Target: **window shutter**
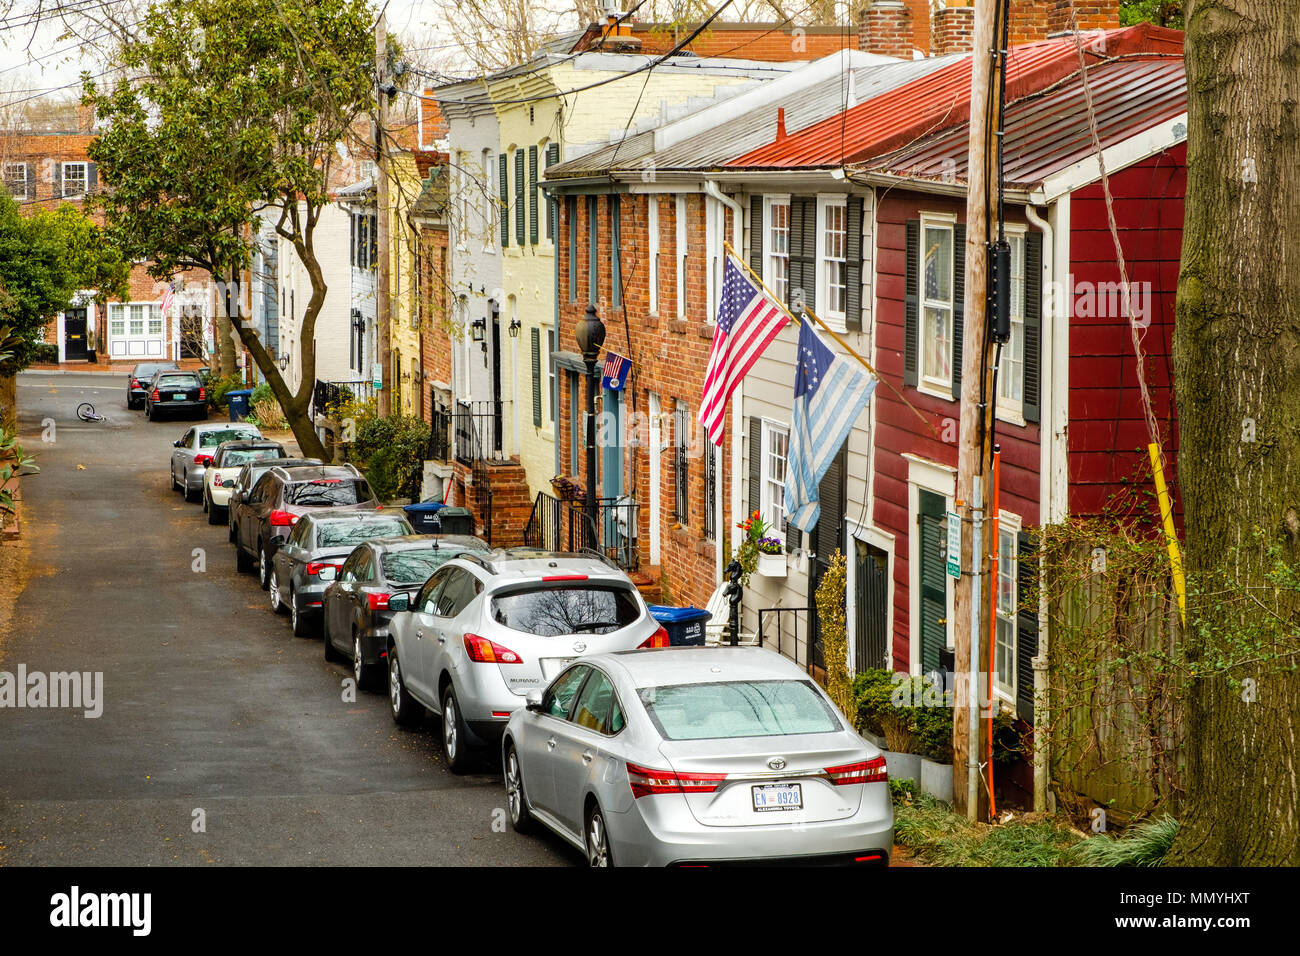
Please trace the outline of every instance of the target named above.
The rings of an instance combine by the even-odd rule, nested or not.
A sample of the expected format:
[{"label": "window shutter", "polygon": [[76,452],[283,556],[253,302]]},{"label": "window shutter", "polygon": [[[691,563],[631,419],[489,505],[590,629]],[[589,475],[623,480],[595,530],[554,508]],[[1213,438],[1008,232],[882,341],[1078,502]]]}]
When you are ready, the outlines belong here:
[{"label": "window shutter", "polygon": [[524,237],[527,200],[525,189],[525,155],[523,149],[516,149],[515,154],[515,221],[516,243],[521,246],[526,242]]},{"label": "window shutter", "polygon": [[86,168],[86,186],[88,194],[94,194],[97,190],[97,164],[88,162]]},{"label": "window shutter", "polygon": [[953,284],[953,358],[951,382],[951,392],[953,400],[961,400],[962,360],[964,341],[964,278],[966,228],[964,224],[956,224],[954,228]]},{"label": "window shutter", "polygon": [[[549,234],[552,243],[558,242],[557,228],[558,216],[558,201],[553,198],[548,202]],[[547,168],[559,162],[559,143],[549,143],[546,149],[545,164]]]},{"label": "window shutter", "polygon": [[1042,234],[1030,233],[1026,236],[1025,251],[1025,272],[1026,276],[1024,330],[1024,366],[1022,415],[1028,423],[1040,421],[1041,331],[1041,306]]},{"label": "window shutter", "polygon": [[508,160],[505,153],[500,153],[499,158],[499,171],[500,235],[500,241],[502,248],[508,247],[509,238],[508,182]]},{"label": "window shutter", "polygon": [[761,464],[763,451],[762,446],[762,423],[760,418],[750,416],[749,420],[748,437],[748,480],[749,480],[747,517],[751,515],[761,507]]},{"label": "window shutter", "polygon": [[842,445],[819,484],[820,517],[814,532],[815,549],[822,564],[828,564],[831,556],[841,545],[841,533],[844,516],[844,469],[846,445]]},{"label": "window shutter", "polygon": [[377,215],[374,217],[367,217],[369,241],[369,256],[368,267],[372,269],[377,268],[378,256],[378,242]]},{"label": "window shutter", "polygon": [[529,201],[529,239],[532,244],[537,244],[539,240],[538,208],[538,150],[535,145],[529,147],[528,153]]},{"label": "window shutter", "polygon": [[846,286],[845,303],[846,329],[850,331],[861,331],[863,326],[862,315],[862,244],[864,201],[861,196],[849,196],[846,202]]},{"label": "window shutter", "polygon": [[749,264],[754,273],[760,276],[764,275],[763,263],[764,219],[764,201],[762,195],[755,195],[750,197],[750,247]]},{"label": "window shutter", "polygon": [[532,382],[533,416],[534,426],[540,428],[542,424],[542,387],[541,364],[540,331],[537,327],[533,327],[530,332],[531,338]]},{"label": "window shutter", "polygon": [[920,220],[910,220],[906,223],[905,276],[904,384],[916,387],[919,383],[919,281],[921,252],[920,247]]},{"label": "window shutter", "polygon": [[610,300],[611,307],[618,308],[622,307],[621,266],[621,200],[618,195],[610,195],[609,200],[610,238],[610,281],[611,285]]},{"label": "window shutter", "polygon": [[817,239],[816,216],[816,197],[792,196],[790,206],[789,258],[789,283],[791,303],[795,302],[795,290],[803,289],[803,302],[806,308],[815,310],[816,262],[816,243]]},{"label": "window shutter", "polygon": [[1018,536],[1018,587],[1017,602],[1019,608],[1017,616],[1016,655],[1016,707],[1018,716],[1032,726],[1034,717],[1034,673],[1032,660],[1038,653],[1039,614],[1037,604],[1028,610],[1022,605],[1036,593],[1039,570],[1038,551],[1033,537],[1028,531],[1021,531]]}]

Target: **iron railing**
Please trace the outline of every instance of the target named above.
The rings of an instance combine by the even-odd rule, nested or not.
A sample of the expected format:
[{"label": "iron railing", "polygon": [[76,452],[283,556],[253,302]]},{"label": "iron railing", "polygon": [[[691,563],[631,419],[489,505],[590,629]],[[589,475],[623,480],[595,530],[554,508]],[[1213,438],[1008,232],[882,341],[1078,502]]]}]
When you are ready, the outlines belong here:
[{"label": "iron railing", "polygon": [[585,501],[576,499],[561,500],[545,492],[538,492],[524,535],[524,544],[553,551],[594,552],[611,560],[624,570],[629,572],[639,569],[639,552],[637,546],[637,531],[639,516],[639,504],[630,498],[601,498],[596,500],[596,519],[594,523],[585,510]]},{"label": "iron railing", "polygon": [[[770,628],[765,633],[765,615],[776,614],[776,634],[773,644],[773,649],[792,660],[796,665],[800,665],[799,654],[799,636],[800,614],[807,615],[810,610],[806,607],[771,607],[758,609],[757,644],[761,647],[765,646],[765,638],[772,639]],[[802,665],[810,675],[813,670],[813,665],[808,652],[812,643],[812,637],[805,622],[804,658]],[[793,615],[794,621],[793,627],[788,633],[783,615]],[[728,633],[724,628],[723,643],[729,640]],[[792,651],[787,653],[787,647]]]},{"label": "iron railing", "polygon": [[329,382],[316,380],[313,392],[313,415],[324,415],[329,416],[335,414],[341,405],[351,402],[366,402],[375,396],[373,381],[349,381]]},{"label": "iron railing", "polygon": [[451,455],[452,421],[453,416],[451,410],[446,406],[435,402],[432,406],[430,417],[430,435],[427,456],[428,460],[447,462]]}]

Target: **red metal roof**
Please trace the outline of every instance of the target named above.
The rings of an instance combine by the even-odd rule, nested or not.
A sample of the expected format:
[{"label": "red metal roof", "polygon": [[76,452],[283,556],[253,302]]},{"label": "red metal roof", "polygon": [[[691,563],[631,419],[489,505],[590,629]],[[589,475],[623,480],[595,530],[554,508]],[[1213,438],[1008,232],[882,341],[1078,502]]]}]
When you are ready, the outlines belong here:
[{"label": "red metal roof", "polygon": [[[968,121],[971,84],[971,60],[968,56],[950,66],[743,155],[725,164],[732,168],[779,168],[833,166],[865,159],[903,147],[919,137]],[[1006,94],[1008,103],[1043,89],[1078,70],[1078,55],[1073,34],[1011,48],[1007,60]],[[1115,57],[1143,54],[1183,54],[1183,33],[1145,23],[1132,27],[1084,35],[1085,60],[1093,64]]]}]

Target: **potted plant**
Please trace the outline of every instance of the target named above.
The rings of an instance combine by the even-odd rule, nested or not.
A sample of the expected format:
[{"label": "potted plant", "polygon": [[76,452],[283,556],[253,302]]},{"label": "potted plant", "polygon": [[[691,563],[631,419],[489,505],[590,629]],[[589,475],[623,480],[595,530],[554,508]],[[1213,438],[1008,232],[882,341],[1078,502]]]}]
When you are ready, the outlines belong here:
[{"label": "potted plant", "polygon": [[741,585],[747,587],[751,575],[758,569],[762,550],[760,544],[765,538],[770,525],[760,516],[760,511],[755,510],[745,521],[737,523],[736,527],[743,531],[745,535],[737,549],[735,557],[742,570]]},{"label": "potted plant", "polygon": [[550,480],[558,498],[562,500],[580,500],[585,497],[583,489],[577,483],[562,475],[557,475]]},{"label": "potted plant", "polygon": [[758,548],[757,569],[759,574],[768,577],[785,578],[787,571],[783,542],[774,537],[764,536],[759,539],[757,544]]}]

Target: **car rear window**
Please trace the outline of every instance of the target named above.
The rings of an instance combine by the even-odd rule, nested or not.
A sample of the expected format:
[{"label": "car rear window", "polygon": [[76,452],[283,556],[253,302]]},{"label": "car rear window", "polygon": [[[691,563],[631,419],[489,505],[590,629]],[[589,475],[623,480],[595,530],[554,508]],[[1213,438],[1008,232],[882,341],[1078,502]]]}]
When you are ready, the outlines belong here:
[{"label": "car rear window", "polygon": [[633,591],[629,588],[613,586],[570,585],[538,587],[496,595],[492,600],[492,612],[496,622],[514,630],[545,637],[583,633],[606,634],[630,625],[640,617],[641,609]]},{"label": "car rear window", "polygon": [[355,504],[372,500],[368,484],[363,480],[348,478],[332,478],[326,477],[291,483],[285,487],[284,500],[286,504],[305,506],[331,506]]},{"label": "car rear window", "polygon": [[841,722],[808,681],[777,680],[773,681],[738,681],[644,687],[638,689],[639,698],[660,734],[667,740],[719,739],[835,732],[841,729]]},{"label": "car rear window", "polygon": [[320,524],[317,528],[317,547],[335,547],[354,546],[375,538],[406,535],[410,533],[410,526],[399,518],[383,518],[374,520],[354,521],[333,521]]},{"label": "car rear window", "polygon": [[235,449],[227,450],[223,460],[225,465],[236,465],[254,461],[283,458],[282,449],[274,448],[260,448],[258,449]]},{"label": "car rear window", "polygon": [[220,430],[207,432],[200,435],[200,447],[214,447],[227,441],[231,441],[247,439],[251,433],[245,430]]},{"label": "car rear window", "polygon": [[409,584],[422,583],[447,561],[464,553],[464,549],[457,547],[445,547],[437,549],[390,552],[384,554],[382,560],[383,572],[386,579],[395,584]]},{"label": "car rear window", "polygon": [[190,388],[199,386],[201,384],[197,377],[190,375],[165,375],[159,377],[157,385],[159,388],[166,387],[183,387]]}]

